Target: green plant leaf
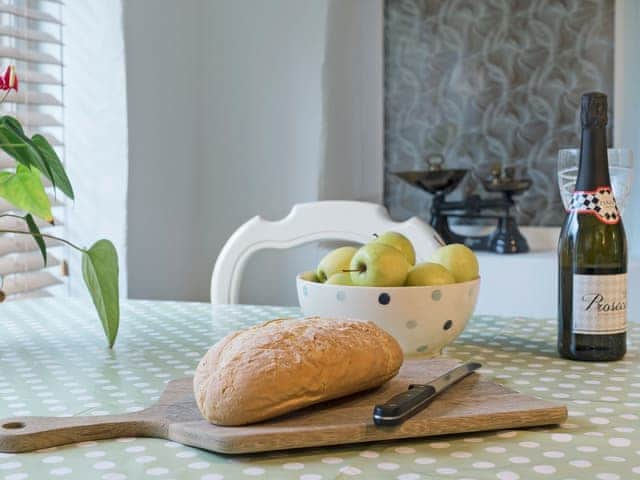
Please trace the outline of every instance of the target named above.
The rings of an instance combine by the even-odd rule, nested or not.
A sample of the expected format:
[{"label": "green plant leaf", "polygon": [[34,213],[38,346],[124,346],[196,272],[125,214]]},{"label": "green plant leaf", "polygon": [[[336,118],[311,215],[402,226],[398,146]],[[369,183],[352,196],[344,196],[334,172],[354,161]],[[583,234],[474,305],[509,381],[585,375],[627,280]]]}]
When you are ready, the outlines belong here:
[{"label": "green plant leaf", "polygon": [[53,219],[50,201],[46,193],[40,177],[40,171],[18,163],[15,173],[5,171],[0,173],[0,196],[18,208],[42,218],[50,223]]},{"label": "green plant leaf", "polygon": [[63,165],[58,156],[45,137],[39,134],[35,134],[31,140],[48,166],[52,174],[52,181],[56,187],[62,191],[65,195],[71,199],[74,199],[74,194],[72,186]]},{"label": "green plant leaf", "polygon": [[99,316],[110,348],[114,345],[118,331],[120,310],[119,309],[118,275],[118,259],[117,252],[113,244],[108,240],[102,239],[93,244],[89,249],[83,252],[82,265],[83,277]]},{"label": "green plant leaf", "polygon": [[28,226],[29,230],[38,246],[40,250],[43,257],[45,268],[47,265],[47,253],[46,244],[34,219],[31,214],[27,214],[24,218]]},{"label": "green plant leaf", "polygon": [[[0,118],[0,148],[17,161],[17,162],[27,166],[33,165],[32,157],[35,154],[29,150],[28,145],[18,133],[17,133],[10,127],[4,123],[2,123]],[[36,151],[35,153],[36,157],[38,155]]]},{"label": "green plant leaf", "polygon": [[0,147],[15,159],[19,163],[29,166],[34,166],[51,181],[54,187],[56,187],[56,179],[47,161],[33,142],[33,141],[26,136],[18,120],[10,116],[0,117]]},{"label": "green plant leaf", "polygon": [[26,136],[22,127],[19,121],[14,117],[8,115],[4,115],[0,120],[4,123],[6,124],[18,133],[23,136]]}]

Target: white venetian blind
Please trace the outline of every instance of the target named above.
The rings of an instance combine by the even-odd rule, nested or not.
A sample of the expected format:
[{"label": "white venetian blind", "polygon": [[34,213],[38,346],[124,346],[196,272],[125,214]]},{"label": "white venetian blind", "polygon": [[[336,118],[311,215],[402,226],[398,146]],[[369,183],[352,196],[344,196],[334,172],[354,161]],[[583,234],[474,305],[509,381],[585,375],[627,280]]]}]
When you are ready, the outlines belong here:
[{"label": "white venetian blind", "polygon": [[[10,114],[19,119],[29,136],[39,132],[46,137],[64,162],[64,133],[63,118],[62,19],[63,3],[59,0],[0,0],[0,74],[9,65],[15,65],[19,83],[19,92],[11,91],[5,101],[0,107],[0,115]],[[64,289],[63,264],[64,247],[58,242],[46,239],[49,249],[47,269],[44,267],[41,255],[35,242],[29,235],[2,233],[0,237],[0,262],[1,290],[10,299],[53,295]],[[63,193],[54,193],[49,186],[56,226],[51,226],[43,222],[38,222],[42,233],[60,235],[63,218]],[[29,231],[20,219],[1,216],[7,213],[16,213],[11,205],[0,199],[0,229]],[[15,161],[4,152],[0,152],[0,169],[15,169]],[[43,178],[46,186],[51,184]]]}]

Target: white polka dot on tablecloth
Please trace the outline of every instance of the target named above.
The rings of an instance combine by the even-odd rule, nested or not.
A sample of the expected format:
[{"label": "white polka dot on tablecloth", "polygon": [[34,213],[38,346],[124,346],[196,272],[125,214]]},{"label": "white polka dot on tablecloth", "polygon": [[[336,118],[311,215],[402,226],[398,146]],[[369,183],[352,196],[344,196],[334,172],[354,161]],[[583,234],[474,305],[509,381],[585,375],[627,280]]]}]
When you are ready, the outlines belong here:
[{"label": "white polka dot on tablecloth", "polygon": [[23,480],[28,479],[29,475],[25,473],[15,473],[7,475],[3,478],[6,480]]},{"label": "white polka dot on tablecloth", "polygon": [[429,457],[419,457],[414,460],[415,461],[413,462],[421,465],[425,465],[432,464],[436,462],[436,459]]},{"label": "white polka dot on tablecloth", "polygon": [[110,469],[115,467],[115,463],[110,461],[100,461],[102,462],[98,462],[93,465],[93,468],[97,470],[103,470]]},{"label": "white polka dot on tablecloth", "polygon": [[557,442],[562,442],[562,443],[566,442],[570,442],[573,440],[573,436],[571,434],[561,433],[551,434],[551,440]]},{"label": "white polka dot on tablecloth", "polygon": [[201,477],[200,476],[200,480],[224,480],[224,476],[220,474],[214,474],[216,473],[212,474],[207,474]]},{"label": "white polka dot on tablecloth", "polygon": [[569,464],[577,468],[588,468],[592,466],[591,462],[587,460],[573,460],[569,462]]},{"label": "white polka dot on tablecloth", "polygon": [[56,468],[49,470],[49,474],[53,476],[65,476],[71,474],[73,470],[71,468],[65,467],[58,467],[60,468]]},{"label": "white polka dot on tablecloth", "polygon": [[553,466],[549,465],[537,465],[533,467],[533,470],[537,473],[541,474],[548,475],[556,473],[557,469]]},{"label": "white polka dot on tablecloth", "polygon": [[246,475],[253,476],[257,476],[261,475],[265,473],[265,469],[258,467],[250,467],[242,470],[242,472]]},{"label": "white polka dot on tablecloth", "polygon": [[356,467],[350,466],[347,466],[340,468],[340,472],[344,474],[349,476],[353,476],[358,475],[362,473],[362,471]]},{"label": "white polka dot on tablecloth", "polygon": [[437,467],[436,472],[443,475],[451,475],[457,473],[458,471],[457,469],[448,467],[444,467],[440,468],[438,468]]},{"label": "white polka dot on tablecloth", "polygon": [[377,458],[380,456],[379,453],[372,451],[368,451],[368,450],[360,453],[359,456],[370,459]]},{"label": "white polka dot on tablecloth", "polygon": [[590,453],[598,451],[598,448],[593,446],[579,446],[575,449],[581,452],[585,452]]},{"label": "white polka dot on tablecloth", "polygon": [[406,474],[401,474],[396,477],[397,480],[420,480],[421,476],[419,474],[413,473],[404,473]]},{"label": "white polka dot on tablecloth", "polygon": [[105,456],[106,454],[106,452],[102,451],[89,451],[84,454],[85,457],[90,458],[100,458]]},{"label": "white polka dot on tablecloth", "polygon": [[429,444],[430,447],[436,449],[443,449],[448,448],[450,447],[450,443],[446,442],[433,442]]},{"label": "white polka dot on tablecloth", "polygon": [[157,460],[157,458],[153,456],[145,455],[144,456],[140,456],[135,458],[135,462],[140,464],[144,464],[153,462]]},{"label": "white polka dot on tablecloth", "polygon": [[377,466],[378,469],[385,470],[396,470],[400,468],[398,464],[394,463],[386,462],[382,462],[384,463],[379,463]]},{"label": "white polka dot on tablecloth", "polygon": [[506,448],[498,446],[489,446],[491,447],[486,447],[485,450],[490,453],[504,453],[507,451]]},{"label": "white polka dot on tablecloth", "polygon": [[565,455],[565,453],[560,451],[545,451],[542,455],[548,458],[563,458]]},{"label": "white polka dot on tablecloth", "polygon": [[463,439],[463,442],[470,443],[480,443],[484,442],[484,439],[480,437],[469,437]]},{"label": "white polka dot on tablecloth", "polygon": [[[120,438],[116,439],[116,442],[123,443],[131,443],[136,441],[136,438],[130,437],[122,437],[124,438]],[[92,443],[96,444],[95,442]]]},{"label": "white polka dot on tablecloth", "polygon": [[616,463],[626,462],[626,458],[621,457],[617,456],[605,456],[604,459],[605,461],[612,462],[618,462]]},{"label": "white polka dot on tablecloth", "polygon": [[302,474],[301,476],[300,474],[299,480],[322,480],[322,475],[316,474]]},{"label": "white polka dot on tablecloth", "polygon": [[191,458],[196,456],[196,454],[194,451],[188,450],[184,450],[186,451],[181,451],[176,454],[176,457],[181,458]]},{"label": "white polka dot on tablecloth", "polygon": [[631,433],[635,431],[636,430],[632,427],[616,427],[613,429],[617,432],[624,433]]},{"label": "white polka dot on tablecloth", "polygon": [[58,456],[49,456],[42,459],[43,464],[44,463],[51,464],[55,464],[60,463],[64,461],[64,457]]},{"label": "white polka dot on tablecloth", "polygon": [[614,437],[608,440],[609,445],[613,447],[627,447],[631,444],[630,440],[626,438]]},{"label": "white polka dot on tablecloth", "polygon": [[520,476],[516,473],[511,471],[501,471],[496,474],[497,479],[500,480],[519,480]]},{"label": "white polka dot on tablecloth", "polygon": [[199,462],[195,462],[188,464],[188,468],[194,470],[200,470],[208,468],[210,465],[210,463],[205,461],[201,461]]},{"label": "white polka dot on tablecloth", "polygon": [[339,457],[323,457],[321,461],[322,461],[322,463],[333,465],[331,464],[338,464],[344,461],[343,460],[343,459]]},{"label": "white polka dot on tablecloth", "polygon": [[137,453],[142,452],[146,450],[146,447],[140,445],[136,445],[136,446],[127,447],[125,450],[125,452],[132,453]]},{"label": "white polka dot on tablecloth", "polygon": [[526,441],[522,441],[524,442],[519,442],[518,445],[524,448],[537,448],[541,445],[540,444],[536,442]]},{"label": "white polka dot on tablecloth", "polygon": [[455,451],[450,454],[451,457],[458,458],[468,458],[473,456],[472,453],[464,451]]},{"label": "white polka dot on tablecloth", "polygon": [[620,480],[620,476],[618,474],[605,472],[607,473],[600,473],[595,476],[599,480]]},{"label": "white polka dot on tablecloth", "polygon": [[158,476],[165,475],[170,472],[167,468],[161,467],[152,467],[154,468],[150,468],[145,471],[146,474],[152,476]]},{"label": "white polka dot on tablecloth", "polygon": [[411,447],[398,447],[394,449],[395,452],[401,454],[412,454],[416,452],[416,449]]},{"label": "white polka dot on tablecloth", "polygon": [[128,479],[127,475],[126,475],[122,473],[113,472],[109,472],[101,476],[101,480],[126,480]]}]

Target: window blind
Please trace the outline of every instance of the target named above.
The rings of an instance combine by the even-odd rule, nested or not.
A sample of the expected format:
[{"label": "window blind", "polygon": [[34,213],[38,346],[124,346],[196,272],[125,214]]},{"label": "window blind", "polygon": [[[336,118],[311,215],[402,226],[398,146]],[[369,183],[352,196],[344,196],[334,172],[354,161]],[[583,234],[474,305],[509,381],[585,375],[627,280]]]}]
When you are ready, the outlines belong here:
[{"label": "window blind", "polygon": [[[13,114],[23,125],[26,133],[30,136],[36,133],[44,134],[64,162],[64,140],[63,109],[64,105],[62,56],[63,42],[62,14],[64,6],[61,0],[0,0],[0,70],[9,65],[15,65],[20,84],[18,92],[12,91],[0,107],[0,114]],[[65,290],[64,265],[65,248],[62,243],[49,239],[45,240],[49,249],[47,268],[44,267],[42,257],[34,240],[28,235],[4,233],[0,235],[0,289],[8,300],[55,295]],[[48,182],[43,178],[50,191],[55,221],[54,227],[42,221],[37,222],[42,233],[62,235],[64,208],[61,195],[55,196]],[[0,216],[0,229],[29,231],[23,221],[17,218]],[[15,161],[4,152],[0,152],[0,170],[15,169]],[[17,213],[9,203],[0,198],[0,214]]]}]

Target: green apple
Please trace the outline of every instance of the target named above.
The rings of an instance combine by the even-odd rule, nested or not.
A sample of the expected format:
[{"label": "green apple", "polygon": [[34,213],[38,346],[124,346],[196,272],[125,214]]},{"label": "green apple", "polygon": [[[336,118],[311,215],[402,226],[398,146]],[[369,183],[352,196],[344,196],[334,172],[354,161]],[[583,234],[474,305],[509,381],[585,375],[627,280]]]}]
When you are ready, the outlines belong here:
[{"label": "green apple", "polygon": [[325,284],[339,285],[348,286],[353,286],[353,281],[352,283],[350,272],[340,272],[334,274],[328,278]]},{"label": "green apple", "polygon": [[312,282],[318,282],[317,274],[313,271],[306,271],[302,273],[301,272],[300,277],[301,279]]},{"label": "green apple", "polygon": [[466,282],[478,278],[479,274],[479,266],[477,258],[473,251],[463,244],[451,244],[442,247],[435,251],[431,257],[430,261],[442,265],[453,274],[456,282]]},{"label": "green apple", "polygon": [[318,266],[316,272],[317,277],[320,282],[324,282],[329,278],[336,273],[342,272],[349,269],[351,260],[357,250],[357,248],[349,246],[341,247],[330,252],[323,257]]},{"label": "green apple", "polygon": [[407,237],[397,232],[392,231],[388,231],[377,237],[373,242],[376,243],[380,243],[391,246],[401,251],[405,256],[410,265],[415,265],[416,260],[414,247]]},{"label": "green apple", "polygon": [[441,265],[436,263],[425,262],[418,264],[409,270],[409,271],[405,285],[410,286],[427,286],[451,284],[456,282],[454,277],[451,272]]},{"label": "green apple", "polygon": [[403,286],[406,279],[408,271],[411,266],[401,251],[384,243],[372,242],[358,249],[351,261],[351,279],[354,285],[359,286]]}]

